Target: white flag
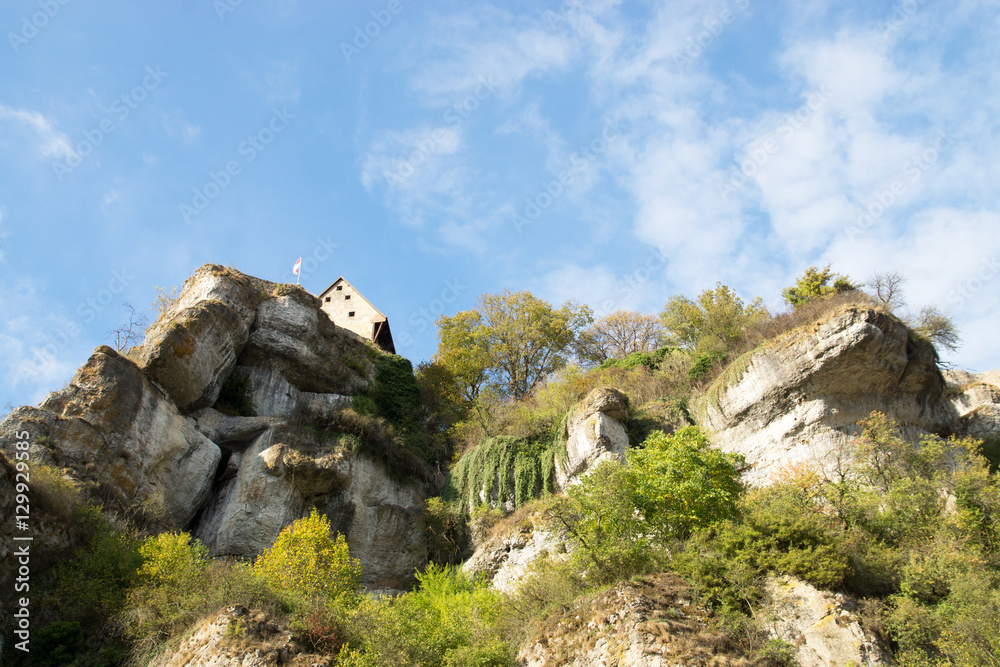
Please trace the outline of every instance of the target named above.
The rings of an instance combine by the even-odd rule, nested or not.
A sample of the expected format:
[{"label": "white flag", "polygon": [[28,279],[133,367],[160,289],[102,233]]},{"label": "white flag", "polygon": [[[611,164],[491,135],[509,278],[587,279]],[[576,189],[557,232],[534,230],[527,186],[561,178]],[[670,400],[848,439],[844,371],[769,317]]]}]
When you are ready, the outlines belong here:
[{"label": "white flag", "polygon": [[298,275],[299,275],[302,261],[302,258],[300,257],[295,264],[293,268],[293,274]]}]

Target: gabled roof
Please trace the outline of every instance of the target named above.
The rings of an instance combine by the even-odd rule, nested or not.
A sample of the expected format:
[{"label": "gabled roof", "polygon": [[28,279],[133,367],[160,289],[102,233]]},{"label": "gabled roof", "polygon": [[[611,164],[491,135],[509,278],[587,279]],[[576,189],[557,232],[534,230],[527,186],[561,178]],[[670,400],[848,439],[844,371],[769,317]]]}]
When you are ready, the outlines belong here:
[{"label": "gabled roof", "polygon": [[377,314],[387,321],[387,317],[365,297],[361,294],[359,290],[341,276],[318,295],[321,298],[328,292],[332,290],[339,284],[344,284],[352,288],[358,297],[365,301]]}]

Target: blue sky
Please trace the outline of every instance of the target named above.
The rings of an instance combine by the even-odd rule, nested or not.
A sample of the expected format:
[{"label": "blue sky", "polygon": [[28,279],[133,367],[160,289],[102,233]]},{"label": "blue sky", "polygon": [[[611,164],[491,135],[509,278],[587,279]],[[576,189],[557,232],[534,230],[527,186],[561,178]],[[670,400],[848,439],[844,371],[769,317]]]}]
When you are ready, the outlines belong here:
[{"label": "blue sky", "polygon": [[604,313],[621,307],[657,313],[672,294],[693,296],[721,281],[780,310],[780,291],[809,265],[828,265],[859,280],[893,268],[906,276],[910,310],[933,304],[955,318],[965,343],[949,362],[976,371],[1000,367],[995,334],[1000,328],[1000,128],[1000,13],[995,2],[633,2],[608,0],[555,2],[216,0],[141,3],[71,0],[8,0],[0,6],[0,303],[0,405],[35,402],[62,385],[124,317],[122,302],[146,310],[159,286],[179,285],[201,263],[224,263],[266,279],[292,281],[291,265],[304,256],[303,285],[316,294],[342,274],[389,316],[398,351],[417,363],[435,352],[434,316],[470,308],[480,292],[526,289],[557,304],[573,297]]}]

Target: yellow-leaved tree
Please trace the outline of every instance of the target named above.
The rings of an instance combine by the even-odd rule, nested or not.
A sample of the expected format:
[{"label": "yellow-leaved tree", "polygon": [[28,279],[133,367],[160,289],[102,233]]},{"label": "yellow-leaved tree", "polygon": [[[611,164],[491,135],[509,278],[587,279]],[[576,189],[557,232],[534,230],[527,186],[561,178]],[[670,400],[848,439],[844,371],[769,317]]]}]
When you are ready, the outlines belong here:
[{"label": "yellow-leaved tree", "polygon": [[350,557],[347,543],[343,535],[338,533],[332,538],[329,520],[314,508],[310,515],[296,521],[282,530],[272,548],[259,556],[253,566],[254,572],[273,588],[301,599],[321,597],[332,600],[357,591],[360,585],[361,569],[360,560]]}]

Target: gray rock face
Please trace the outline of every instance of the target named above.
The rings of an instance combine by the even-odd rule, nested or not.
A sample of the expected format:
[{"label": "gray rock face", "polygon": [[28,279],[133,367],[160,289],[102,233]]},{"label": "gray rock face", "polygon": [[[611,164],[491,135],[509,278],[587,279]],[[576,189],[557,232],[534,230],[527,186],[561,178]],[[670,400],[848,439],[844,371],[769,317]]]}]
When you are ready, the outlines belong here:
[{"label": "gray rock face", "polygon": [[567,457],[565,462],[556,469],[557,488],[562,490],[575,481],[588,470],[605,460],[621,461],[629,443],[623,422],[627,419],[627,397],[619,391],[611,388],[599,388],[593,390],[577,407],[567,423]]},{"label": "gray rock face", "polygon": [[300,294],[269,299],[260,304],[248,341],[239,358],[240,365],[278,370],[285,379],[299,391],[326,394],[352,394],[366,385],[373,366],[360,337],[336,326],[320,308],[318,298],[308,303]]},{"label": "gray rock face", "polygon": [[185,284],[181,296],[149,330],[140,351],[138,364],[148,377],[160,385],[182,411],[187,412],[211,405],[217,399],[223,383],[236,364],[237,358],[247,340],[262,294],[254,291],[254,281],[236,272],[212,265],[199,268]]},{"label": "gray rock face", "polygon": [[[11,433],[25,431],[31,434],[33,460],[69,470],[71,475],[91,488],[100,487],[117,496],[120,505],[147,502],[160,506],[176,526],[185,526],[206,499],[221,456],[220,448],[198,431],[193,420],[181,415],[171,401],[143,375],[136,365],[108,347],[100,347],[77,373],[67,388],[52,394],[37,408],[19,408],[0,423],[0,434],[5,447],[12,442]],[[13,452],[4,450],[12,460]]]},{"label": "gray rock face", "polygon": [[982,439],[1000,439],[1000,369],[977,374],[953,370],[943,372],[947,384],[945,398],[957,414],[959,419],[959,433]]},{"label": "gray rock face", "polygon": [[879,666],[893,664],[889,652],[876,637],[867,635],[860,624],[857,612],[857,601],[849,595],[822,591],[794,577],[771,575],[765,583],[766,601],[761,612],[768,620],[770,634],[797,647],[797,659],[800,667],[826,667],[833,665]]},{"label": "gray rock face", "polygon": [[872,309],[849,308],[806,330],[796,330],[770,342],[734,363],[695,406],[701,424],[713,433],[712,442],[725,451],[743,453],[751,467],[746,477],[753,483],[765,483],[772,471],[783,465],[798,463],[829,466],[836,452],[846,451],[858,421],[879,409],[897,421],[908,436],[923,432],[953,432],[959,425],[953,408],[942,399],[944,384],[932,354],[909,345],[905,326],[893,317]]},{"label": "gray rock face", "polygon": [[351,554],[362,561],[364,584],[377,588],[402,588],[424,558],[423,536],[419,526],[424,496],[418,485],[405,485],[392,480],[379,465],[349,452],[337,443],[325,442],[306,430],[294,427],[280,427],[266,430],[254,439],[245,450],[235,450],[198,522],[195,536],[208,546],[212,554],[254,558],[271,546],[283,528],[305,515],[315,506],[330,518],[333,529],[345,534]]},{"label": "gray rock face", "polygon": [[329,419],[352,404],[350,396],[332,393],[321,393],[301,391],[289,383],[279,370],[272,368],[250,367],[237,367],[235,372],[242,373],[248,378],[252,389],[252,401],[256,415],[265,415],[320,423]]},{"label": "gray rock face", "polygon": [[538,515],[530,515],[518,523],[499,530],[477,547],[474,553],[462,566],[463,571],[472,577],[484,576],[495,588],[509,594],[513,594],[536,560],[543,557],[562,558],[567,554],[565,536],[541,527]]}]

